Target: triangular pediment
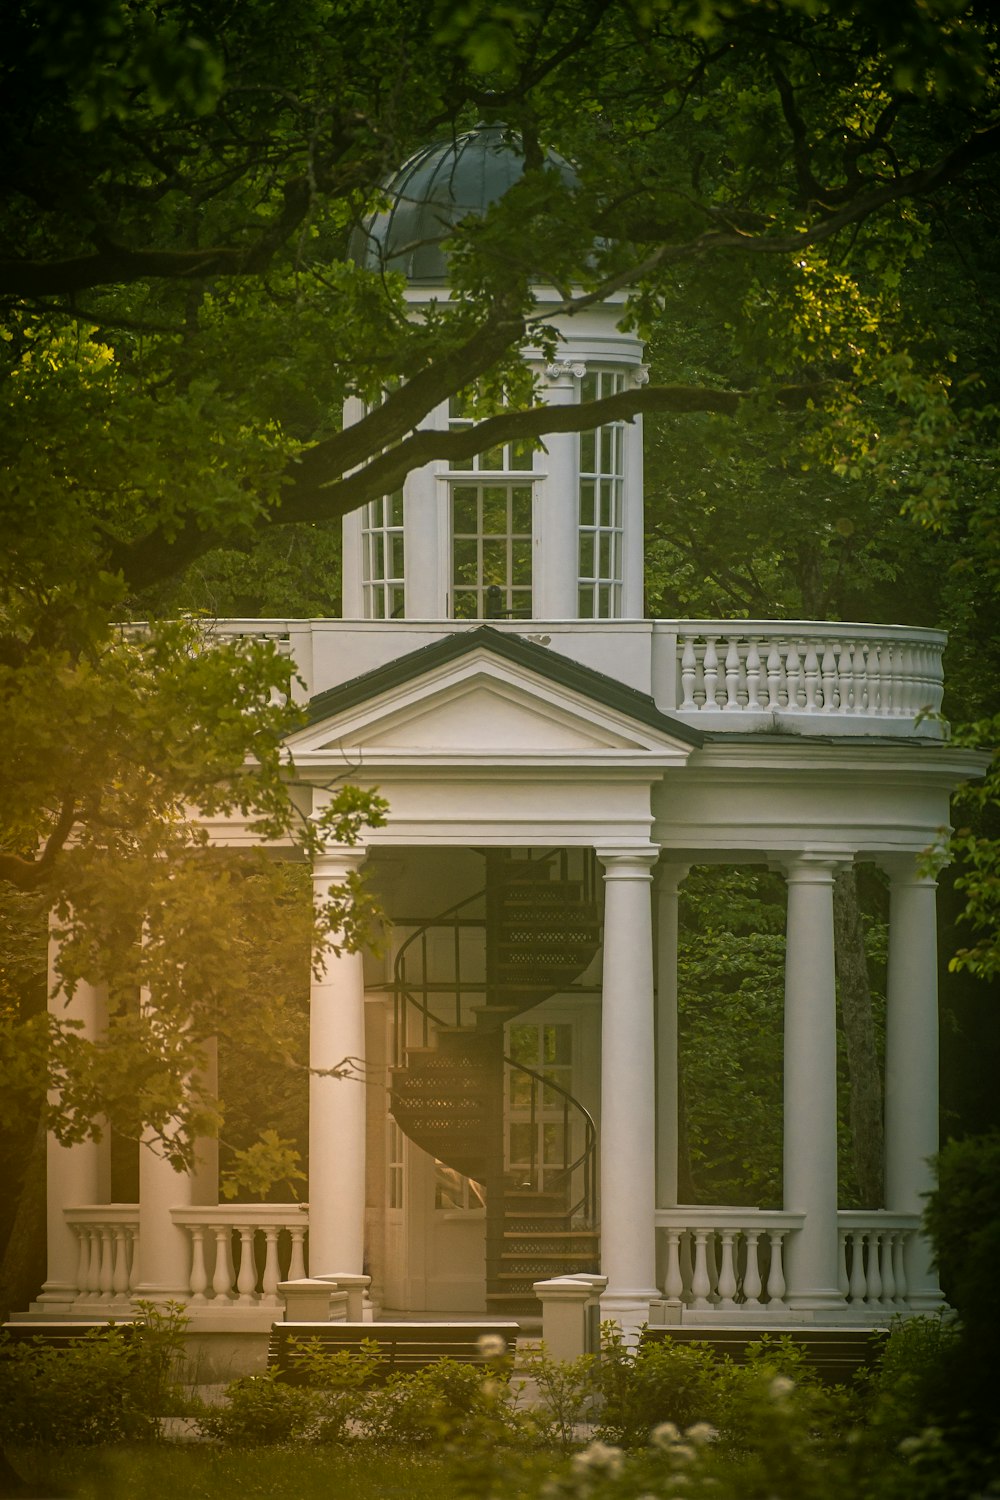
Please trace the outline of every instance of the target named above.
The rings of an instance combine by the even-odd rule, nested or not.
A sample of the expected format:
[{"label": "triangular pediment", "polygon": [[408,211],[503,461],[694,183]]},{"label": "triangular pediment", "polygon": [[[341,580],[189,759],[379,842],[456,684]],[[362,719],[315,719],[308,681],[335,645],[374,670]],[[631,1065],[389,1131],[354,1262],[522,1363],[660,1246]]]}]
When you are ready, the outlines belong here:
[{"label": "triangular pediment", "polygon": [[312,706],[317,721],[291,738],[289,746],[299,767],[334,761],[366,765],[526,765],[641,764],[661,766],[683,762],[691,748],[690,738],[646,705],[650,702],[614,684],[602,692],[604,679],[571,663],[564,668],[520,652],[496,651],[490,638],[479,638],[459,652],[439,652],[436,658],[416,652],[408,670],[405,657],[390,672],[383,669],[326,694]]}]

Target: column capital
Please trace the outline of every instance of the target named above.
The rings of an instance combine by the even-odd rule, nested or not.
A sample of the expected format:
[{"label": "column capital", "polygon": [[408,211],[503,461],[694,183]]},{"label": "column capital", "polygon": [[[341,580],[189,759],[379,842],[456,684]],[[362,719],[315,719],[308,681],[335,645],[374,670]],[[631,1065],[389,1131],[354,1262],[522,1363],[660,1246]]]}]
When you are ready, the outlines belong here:
[{"label": "column capital", "polygon": [[669,851],[662,851],[660,858],[653,870],[653,878],[656,889],[665,893],[678,890],[690,871],[691,867],[690,863],[676,861],[671,858]]},{"label": "column capital", "polygon": [[877,856],[877,864],[889,877],[893,888],[907,886],[935,890],[938,883],[936,876],[922,868],[925,856],[922,850],[920,853],[904,852],[881,855]]},{"label": "column capital", "polygon": [[768,855],[769,864],[781,871],[788,883],[831,885],[840,871],[851,866],[855,860],[853,854],[846,852],[811,850],[779,851]]},{"label": "column capital", "polygon": [[354,845],[329,845],[313,856],[312,867],[312,874],[315,884],[340,881],[360,869],[368,855],[368,848],[364,843]]},{"label": "column capital", "polygon": [[605,867],[604,879],[642,879],[653,880],[652,871],[660,855],[660,848],[657,844],[638,842],[595,846],[596,857]]}]

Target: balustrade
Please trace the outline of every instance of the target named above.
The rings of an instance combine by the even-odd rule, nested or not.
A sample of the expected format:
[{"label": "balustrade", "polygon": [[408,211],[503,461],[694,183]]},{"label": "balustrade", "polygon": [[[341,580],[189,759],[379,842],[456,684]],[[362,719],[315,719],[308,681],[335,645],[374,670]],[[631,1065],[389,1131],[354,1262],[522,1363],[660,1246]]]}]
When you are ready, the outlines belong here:
[{"label": "balustrade", "polygon": [[855,1309],[867,1307],[873,1310],[902,1310],[909,1306],[905,1251],[908,1240],[919,1230],[919,1216],[878,1211],[840,1211],[838,1215],[840,1289],[846,1301]]},{"label": "balustrade", "polygon": [[657,1229],[665,1241],[666,1261],[663,1288],[666,1298],[682,1301],[692,1312],[779,1311],[785,1307],[784,1243],[787,1235],[802,1227],[803,1216],[779,1211],[770,1212],[749,1208],[684,1206],[656,1211]]},{"label": "balustrade", "polygon": [[[836,626],[819,622],[671,621],[675,630],[678,680],[677,713],[721,716],[717,728],[729,727],[721,714],[787,714],[889,720],[885,731],[898,734],[903,722],[939,713],[943,693],[942,654],[946,637],[940,632],[889,626],[855,625]],[[940,728],[932,717],[922,722],[921,733],[940,734]]]},{"label": "balustrade", "polygon": [[110,1204],[78,1207],[66,1211],[66,1221],[76,1236],[79,1248],[77,1278],[77,1295],[74,1303],[82,1309],[128,1309],[133,1287],[133,1275],[137,1257],[139,1216],[137,1204]]},{"label": "balustrade", "polygon": [[302,1279],[306,1274],[305,1242],[309,1221],[303,1206],[296,1204],[264,1205],[226,1204],[173,1210],[172,1219],[190,1235],[191,1253],[189,1277],[190,1305],[197,1306],[211,1302],[214,1307],[276,1307],[282,1304],[277,1292],[278,1281]]},{"label": "balustrade", "polygon": [[[172,1211],[173,1222],[188,1231],[191,1250],[188,1277],[190,1306],[279,1307],[278,1281],[300,1279],[306,1275],[307,1212],[298,1204],[260,1205],[228,1204],[215,1206],[186,1207]],[[77,1238],[79,1249],[76,1304],[82,1310],[128,1310],[134,1291],[137,1262],[139,1206],[129,1205],[90,1205],[67,1210],[66,1219]]]}]

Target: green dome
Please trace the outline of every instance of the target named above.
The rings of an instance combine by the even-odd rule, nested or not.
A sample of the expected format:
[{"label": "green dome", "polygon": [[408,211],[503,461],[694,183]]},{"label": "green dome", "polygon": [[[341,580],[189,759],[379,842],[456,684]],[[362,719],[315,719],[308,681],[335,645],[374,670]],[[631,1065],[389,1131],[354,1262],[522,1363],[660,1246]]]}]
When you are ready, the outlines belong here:
[{"label": "green dome", "polygon": [[[523,175],[524,161],[519,136],[505,125],[481,125],[462,135],[421,148],[384,187],[391,204],[387,210],[376,214],[351,237],[349,251],[354,261],[368,269],[403,272],[412,284],[441,284],[447,282],[447,256],[440,246],[458,222],[471,213],[481,217]],[[576,184],[576,175],[569,163],[552,151],[545,157],[569,185]]]}]

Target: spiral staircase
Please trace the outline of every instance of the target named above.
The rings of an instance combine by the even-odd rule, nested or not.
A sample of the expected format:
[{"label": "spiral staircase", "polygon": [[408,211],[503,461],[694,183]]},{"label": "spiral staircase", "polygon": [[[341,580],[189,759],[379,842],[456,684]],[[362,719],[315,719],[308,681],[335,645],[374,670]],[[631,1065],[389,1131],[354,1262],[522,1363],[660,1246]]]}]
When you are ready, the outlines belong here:
[{"label": "spiral staircase", "polygon": [[[405,1136],[446,1166],[484,1186],[486,1205],[486,1297],[490,1312],[518,1317],[524,1326],[541,1315],[531,1284],[541,1278],[598,1268],[598,1233],[596,1223],[596,1127],[585,1107],[555,1080],[505,1054],[505,1025],[573,984],[591,963],[601,941],[593,863],[583,855],[562,850],[521,859],[506,851],[487,852],[485,888],[418,927],[398,951],[394,974],[397,1052],[390,1080],[390,1111]],[[505,1161],[505,1106],[512,1074],[520,1074],[519,1092],[530,1126],[531,1160],[512,1173]],[[561,1127],[561,1161],[541,1161],[534,1147],[542,1110]]]}]

